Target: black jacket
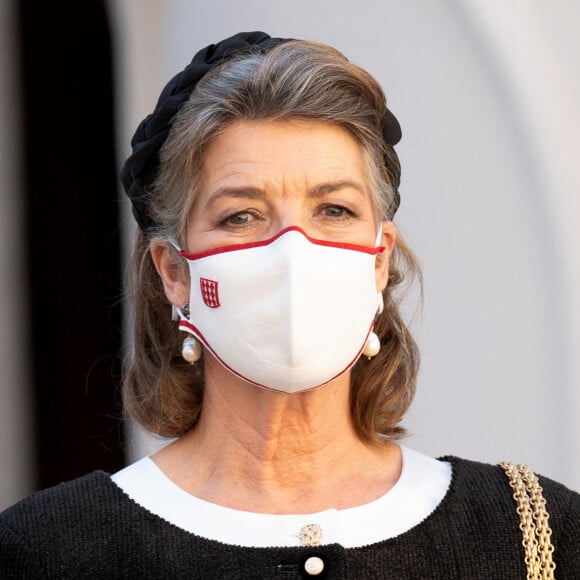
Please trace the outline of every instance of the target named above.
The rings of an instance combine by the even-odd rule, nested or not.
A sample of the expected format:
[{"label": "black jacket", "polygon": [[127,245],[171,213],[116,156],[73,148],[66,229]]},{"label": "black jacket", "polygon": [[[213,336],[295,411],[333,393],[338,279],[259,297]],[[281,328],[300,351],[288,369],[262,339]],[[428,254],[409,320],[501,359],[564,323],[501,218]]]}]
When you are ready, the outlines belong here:
[{"label": "black jacket", "polygon": [[[364,547],[347,549],[335,544],[311,548],[250,548],[228,545],[191,534],[150,513],[127,497],[104,472],[98,472],[35,494],[0,514],[0,579],[73,578],[269,579],[313,578],[305,570],[304,564],[310,556],[322,558],[324,569],[316,578],[339,579],[524,579],[526,575],[522,539],[516,507],[506,475],[499,467],[448,457],[454,469],[450,489],[436,510],[420,524],[400,536]],[[580,495],[549,479],[541,478],[553,533],[555,577],[559,580],[580,579]]]}]

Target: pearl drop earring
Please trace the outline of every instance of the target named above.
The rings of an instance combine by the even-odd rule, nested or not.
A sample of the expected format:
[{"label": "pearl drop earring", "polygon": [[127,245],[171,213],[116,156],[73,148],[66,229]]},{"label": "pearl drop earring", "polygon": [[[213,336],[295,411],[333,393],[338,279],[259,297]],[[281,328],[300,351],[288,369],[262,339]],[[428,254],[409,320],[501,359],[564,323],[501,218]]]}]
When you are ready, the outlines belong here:
[{"label": "pearl drop earring", "polygon": [[[193,365],[202,357],[202,347],[200,342],[194,337],[191,336],[184,339],[181,353],[183,359]],[[186,302],[180,310],[174,306],[174,315],[177,320],[184,316],[188,321],[190,317],[190,304]]]},{"label": "pearl drop earring", "polygon": [[379,337],[373,332],[371,332],[368,337],[363,350],[363,354],[368,357],[369,360],[378,354],[381,348]]},{"label": "pearl drop earring", "polygon": [[[378,354],[381,348],[380,340],[376,333],[371,332],[368,337],[363,350],[363,354],[368,357],[369,360]],[[384,301],[382,292],[377,292],[377,311],[376,315],[377,317],[383,312],[384,308]]]},{"label": "pearl drop earring", "polygon": [[183,342],[182,351],[181,353],[184,360],[194,365],[201,357],[202,353],[202,348],[200,342],[196,338],[192,337],[187,337]]}]

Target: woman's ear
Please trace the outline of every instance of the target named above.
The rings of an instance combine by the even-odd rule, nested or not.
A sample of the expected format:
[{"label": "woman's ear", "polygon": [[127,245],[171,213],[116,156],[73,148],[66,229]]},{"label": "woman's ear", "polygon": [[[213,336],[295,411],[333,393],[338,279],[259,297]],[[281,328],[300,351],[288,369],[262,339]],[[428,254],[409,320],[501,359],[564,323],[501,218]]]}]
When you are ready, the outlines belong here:
[{"label": "woman's ear", "polygon": [[166,296],[170,303],[179,308],[182,308],[189,301],[190,291],[189,272],[186,266],[186,262],[177,255],[177,251],[169,242],[155,241],[150,244],[150,251],[153,262],[158,273],[161,278]]},{"label": "woman's ear", "polygon": [[385,247],[385,250],[381,253],[377,255],[375,267],[376,284],[377,290],[381,292],[386,288],[388,280],[390,258],[396,242],[397,232],[395,224],[391,221],[387,221],[382,223],[382,233],[380,245]]}]

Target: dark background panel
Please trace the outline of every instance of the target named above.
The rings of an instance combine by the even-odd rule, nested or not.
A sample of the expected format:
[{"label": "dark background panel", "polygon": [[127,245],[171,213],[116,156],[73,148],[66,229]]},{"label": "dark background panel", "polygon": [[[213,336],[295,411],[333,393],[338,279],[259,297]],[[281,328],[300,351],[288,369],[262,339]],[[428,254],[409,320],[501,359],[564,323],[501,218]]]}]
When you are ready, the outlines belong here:
[{"label": "dark background panel", "polygon": [[115,153],[111,42],[105,2],[96,1],[45,3],[23,0],[18,3],[21,84],[24,137],[24,172],[27,210],[26,235],[28,263],[30,350],[36,418],[35,433],[38,487],[44,487],[98,469],[114,471],[123,465],[123,434],[119,396],[121,335],[121,283],[118,186]]}]

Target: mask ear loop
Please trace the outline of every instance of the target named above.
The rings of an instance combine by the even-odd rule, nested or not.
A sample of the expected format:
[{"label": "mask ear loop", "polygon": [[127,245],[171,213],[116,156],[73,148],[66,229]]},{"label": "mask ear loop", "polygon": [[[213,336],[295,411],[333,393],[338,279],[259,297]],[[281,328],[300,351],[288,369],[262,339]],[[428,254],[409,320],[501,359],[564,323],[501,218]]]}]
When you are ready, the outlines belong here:
[{"label": "mask ear loop", "polygon": [[383,233],[383,222],[380,222],[379,225],[375,242],[375,248],[380,246],[381,244]]},{"label": "mask ear loop", "polygon": [[[183,359],[187,362],[193,365],[202,357],[202,347],[200,342],[193,336],[188,336],[183,341],[181,353]],[[181,309],[172,304],[172,320],[177,322],[190,319],[190,305],[188,301]],[[179,253],[182,249],[177,241],[173,238],[168,238],[167,240]]]},{"label": "mask ear loop", "polygon": [[[377,334],[373,331],[371,331],[364,346],[363,353],[369,360],[378,354],[381,348],[380,340]],[[377,291],[377,310],[375,316],[375,322],[384,309],[384,299],[381,291]],[[380,222],[375,243],[375,248],[380,247],[383,233],[383,223]]]},{"label": "mask ear loop", "polygon": [[181,253],[182,249],[180,245],[176,239],[172,237],[168,237],[167,240],[179,253],[180,251]]},{"label": "mask ear loop", "polygon": [[[178,322],[183,319],[189,319],[189,303],[186,303],[181,309],[172,304],[172,312],[171,316],[172,320]],[[175,238],[170,237],[166,240],[179,252],[181,252],[181,248],[179,244]]]},{"label": "mask ear loop", "polygon": [[[377,311],[375,316],[375,320],[383,312],[384,308],[384,302],[383,295],[380,290],[377,294]],[[381,244],[383,233],[383,222],[380,222],[375,243],[376,248],[381,246]]]}]

